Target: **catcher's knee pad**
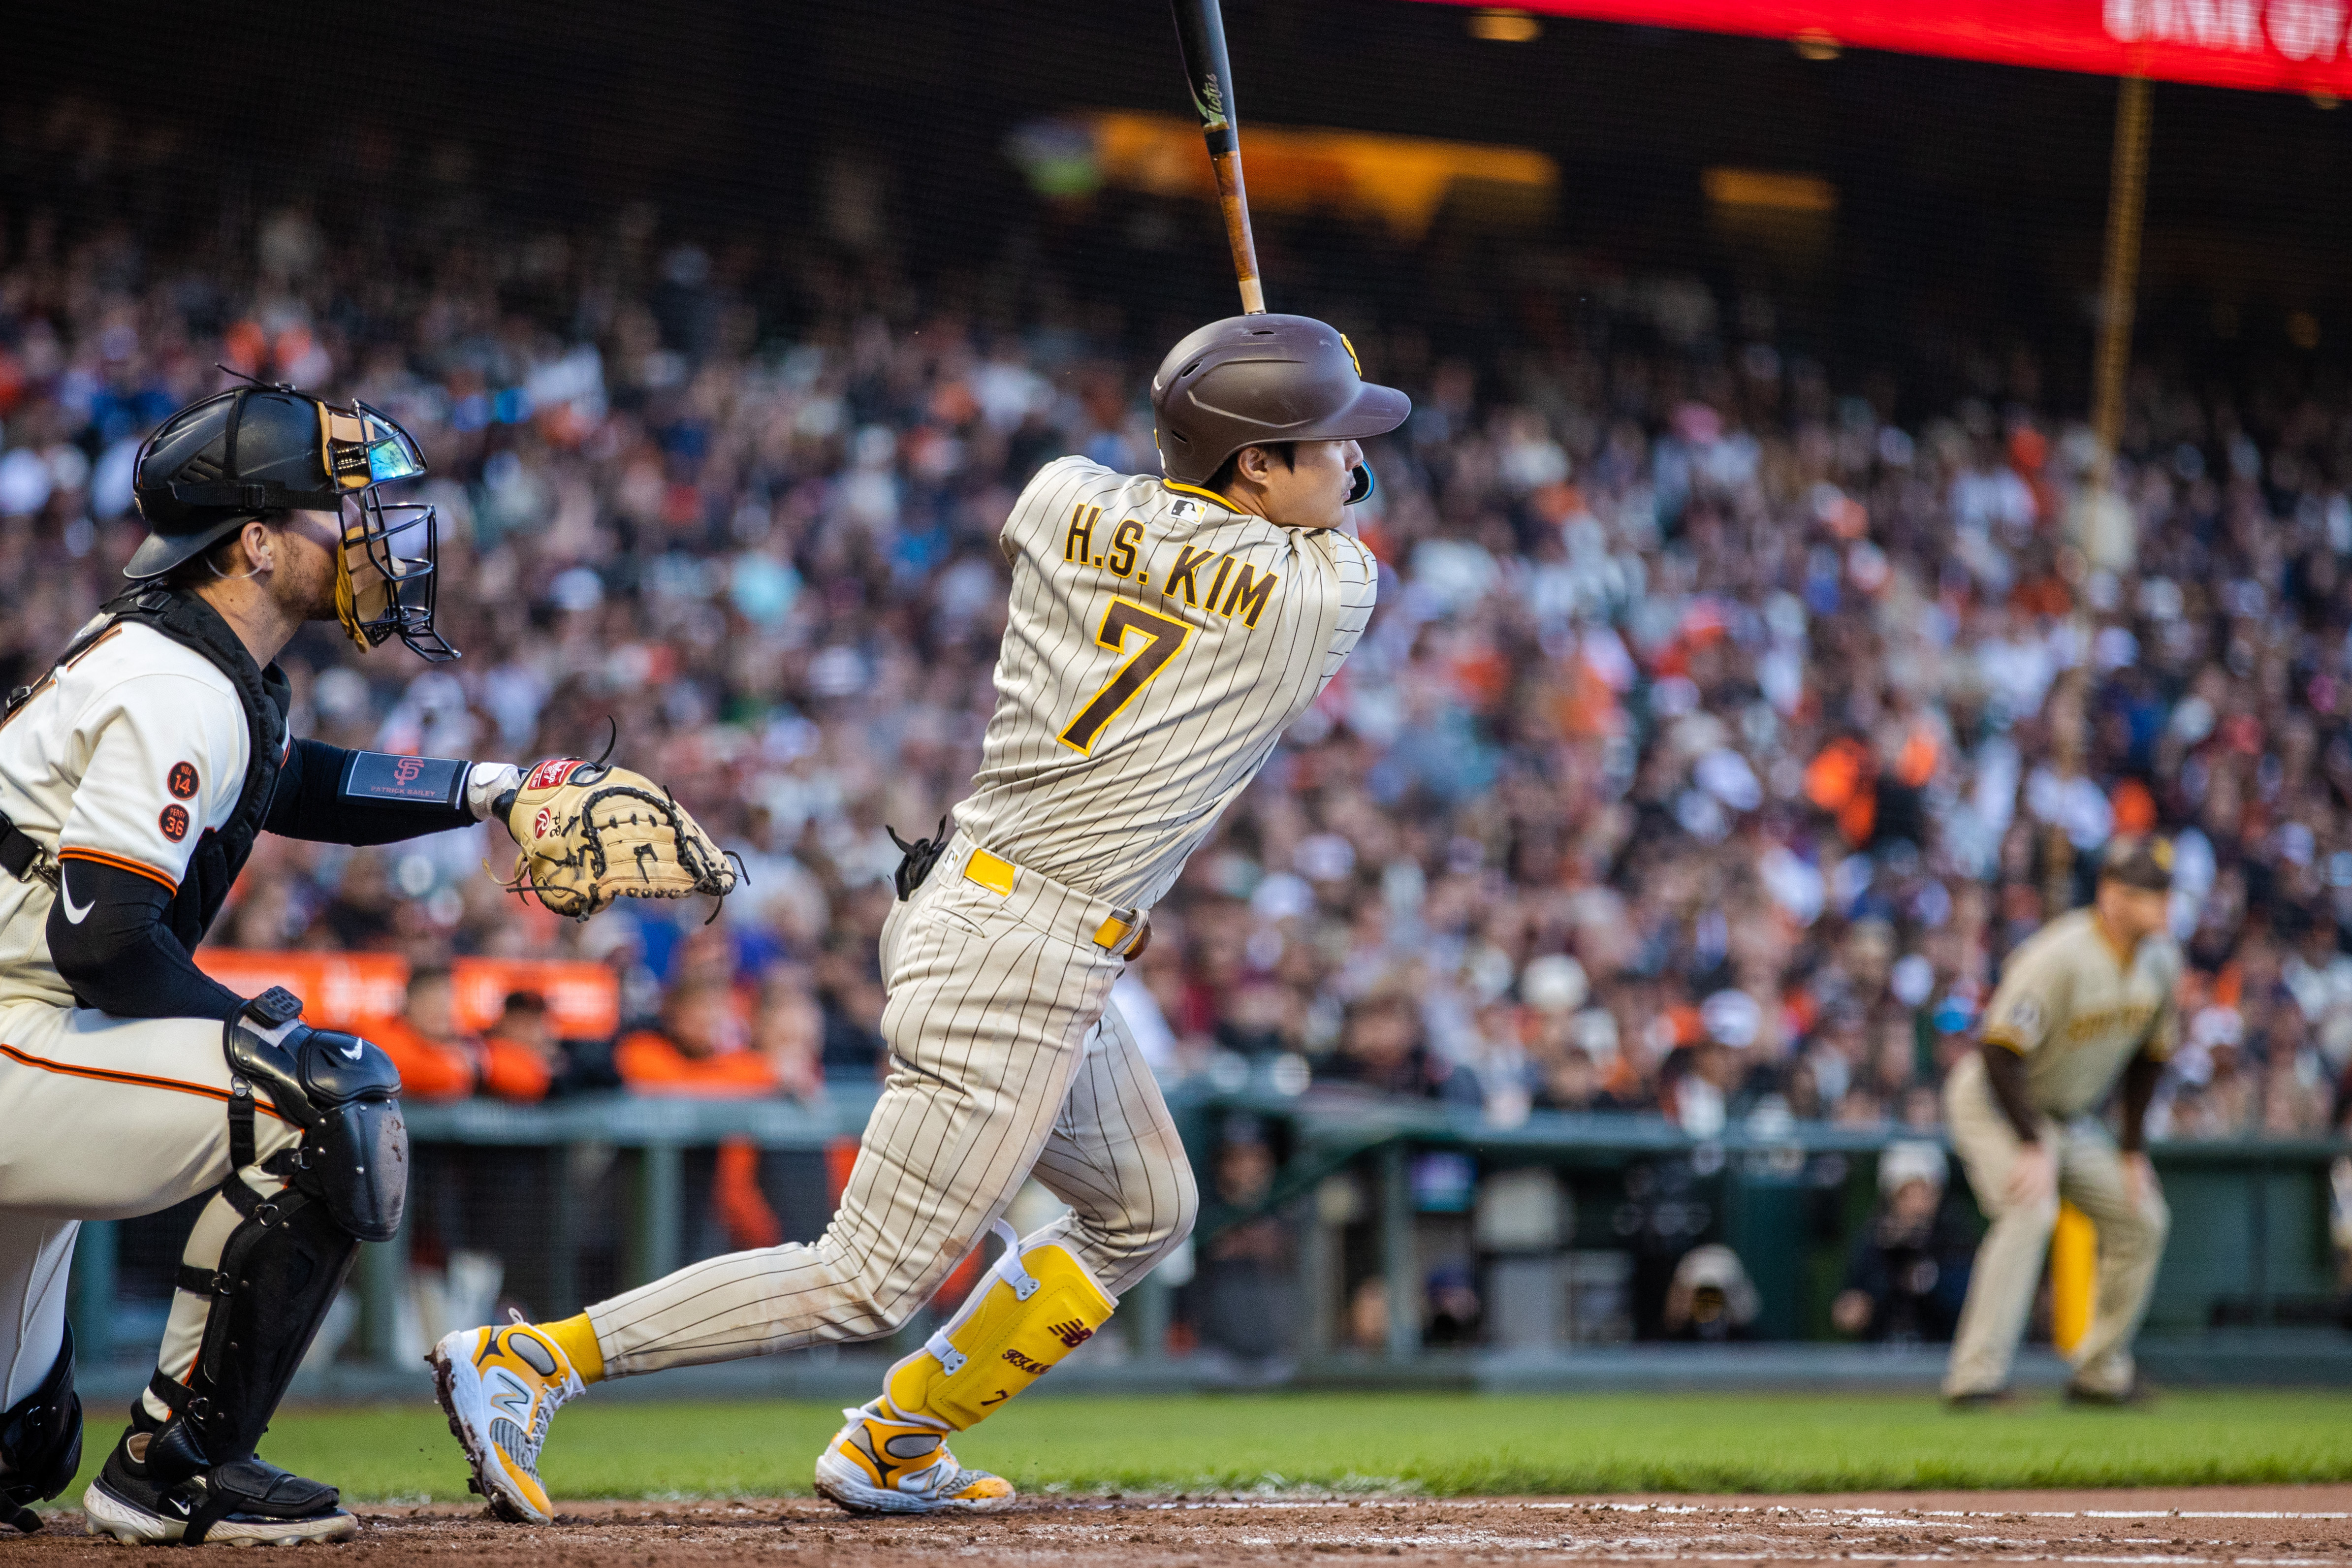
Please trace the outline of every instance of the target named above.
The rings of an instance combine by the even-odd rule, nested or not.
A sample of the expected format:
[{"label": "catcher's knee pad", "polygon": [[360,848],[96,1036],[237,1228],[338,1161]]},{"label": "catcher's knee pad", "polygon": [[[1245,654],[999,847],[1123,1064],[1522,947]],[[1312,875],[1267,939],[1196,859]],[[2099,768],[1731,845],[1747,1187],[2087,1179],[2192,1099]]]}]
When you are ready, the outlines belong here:
[{"label": "catcher's knee pad", "polygon": [[28,1505],[58,1496],[69,1485],[79,1467],[83,1429],[82,1410],[73,1382],[74,1358],[70,1327],[67,1328],[56,1363],[39,1385],[16,1405],[0,1413],[0,1459],[7,1468],[0,1476],[0,1520],[28,1534],[38,1531],[42,1525]]},{"label": "catcher's knee pad", "polygon": [[896,1363],[887,1379],[887,1396],[901,1413],[928,1416],[959,1431],[974,1425],[1049,1371],[1110,1319],[1116,1305],[1078,1260],[1060,1244],[1049,1243],[1023,1251],[1010,1226],[997,1223],[1007,1249],[945,1327],[929,1338],[923,1350]]},{"label": "catcher's knee pad", "polygon": [[268,1168],[326,1205],[338,1225],[360,1240],[386,1241],[398,1232],[404,1212],[407,1183],[408,1139],[396,1099],[401,1086],[397,1070],[381,1047],[347,1033],[307,1028],[297,1021],[300,1004],[289,994],[274,989],[228,1020],[223,1048],[233,1074],[230,1115],[233,1170],[254,1163],[252,1086],[267,1089],[278,1112],[303,1129],[302,1144],[289,1156],[275,1156]]},{"label": "catcher's knee pad", "polygon": [[223,1463],[250,1457],[348,1274],[360,1243],[324,1201],[292,1186],[265,1197],[234,1173],[219,1193],[243,1216],[224,1244],[217,1266],[208,1270],[183,1263],[175,1281],[177,1289],[207,1297],[210,1304],[194,1367],[184,1384],[157,1373],[149,1390],[172,1414],[152,1439],[146,1464],[165,1485]]}]

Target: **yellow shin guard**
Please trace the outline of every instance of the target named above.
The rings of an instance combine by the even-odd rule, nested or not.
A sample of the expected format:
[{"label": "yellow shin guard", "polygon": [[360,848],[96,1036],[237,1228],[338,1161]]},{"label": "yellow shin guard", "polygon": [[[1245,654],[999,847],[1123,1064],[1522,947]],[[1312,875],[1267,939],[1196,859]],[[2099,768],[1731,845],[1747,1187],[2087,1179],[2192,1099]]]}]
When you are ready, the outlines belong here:
[{"label": "yellow shin guard", "polygon": [[901,1414],[929,1418],[959,1432],[977,1423],[1042,1376],[1111,1318],[1116,1305],[1073,1255],[1059,1244],[1049,1243],[1022,1251],[1010,1226],[998,1222],[1007,1249],[995,1266],[982,1277],[956,1315],[919,1351],[894,1365],[885,1384],[889,1403]]}]

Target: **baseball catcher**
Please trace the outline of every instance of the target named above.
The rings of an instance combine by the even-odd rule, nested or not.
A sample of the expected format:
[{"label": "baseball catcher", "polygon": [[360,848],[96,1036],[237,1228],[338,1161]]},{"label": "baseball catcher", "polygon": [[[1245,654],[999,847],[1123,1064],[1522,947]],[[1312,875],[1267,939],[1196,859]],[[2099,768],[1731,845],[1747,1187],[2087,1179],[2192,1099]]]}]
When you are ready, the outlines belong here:
[{"label": "baseball catcher", "polygon": [[732,878],[692,821],[659,791],[627,822],[566,789],[586,764],[515,765],[350,752],[289,734],[289,682],[273,659],[306,621],[335,621],[363,649],[396,637],[429,661],[457,657],[433,625],[436,522],[432,508],[383,500],[381,488],[425,472],[415,441],[380,411],[256,384],[199,402],[165,420],[138,455],[134,496],[150,532],[125,569],[131,585],[79,632],[39,681],[11,695],[0,731],[0,1123],[9,1130],[0,1184],[0,1517],[28,1531],[40,1526],[29,1505],[57,1496],[77,1473],[83,1431],[65,1310],[68,1269],[79,1221],[143,1215],[210,1192],[184,1249],[155,1373],[83,1501],[90,1531],[134,1542],[296,1542],[349,1537],[357,1527],[332,1487],[269,1466],[255,1448],[362,1241],[394,1236],[404,1207],[407,1149],[391,1061],[366,1039],[303,1024],[300,1000],[279,989],[248,1000],[209,978],[191,958],[261,832],[351,845],[385,844],[499,817],[552,861],[537,884],[581,915],[615,896],[725,891]]},{"label": "baseball catcher", "polygon": [[[1013,583],[982,767],[949,832],[909,847],[880,943],[892,1069],[832,1224],[818,1241],[712,1258],[554,1323],[467,1329],[444,1338],[432,1355],[444,1409],[494,1510],[513,1521],[551,1517],[538,1462],[556,1407],[600,1379],[895,1332],[992,1229],[1005,1247],[942,1329],[894,1366],[816,1460],[816,1489],[851,1511],[922,1513],[1003,1508],[1013,1490],[1002,1478],[959,1465],[947,1440],[987,1417],[1103,1328],[1121,1295],[1189,1235],[1198,1201],[1176,1128],[1109,991],[1148,935],[1150,909],[1352,649],[1373,607],[1379,569],[1347,515],[1371,489],[1359,440],[1396,428],[1410,408],[1402,393],[1364,383],[1347,339],[1318,320],[1262,314],[1213,322],[1174,347],[1152,384],[1163,475],[1127,477],[1075,456],[1046,465],[1016,502],[1000,537]],[[1033,1173],[1073,1211],[1030,1237],[1016,1237],[1000,1216]]]}]

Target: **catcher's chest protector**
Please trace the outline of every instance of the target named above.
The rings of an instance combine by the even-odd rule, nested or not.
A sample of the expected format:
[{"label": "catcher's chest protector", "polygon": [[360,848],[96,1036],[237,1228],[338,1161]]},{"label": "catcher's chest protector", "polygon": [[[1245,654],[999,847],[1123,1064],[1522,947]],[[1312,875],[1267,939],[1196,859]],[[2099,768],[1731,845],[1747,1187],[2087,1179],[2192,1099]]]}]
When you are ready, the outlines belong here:
[{"label": "catcher's chest protector", "polygon": [[205,832],[190,858],[184,877],[168,911],[173,934],[191,952],[201,942],[247,859],[265,819],[285,755],[291,684],[275,662],[263,671],[218,614],[195,596],[151,586],[110,604],[109,616],[89,627],[59,656],[57,665],[68,663],[119,622],[144,626],[203,656],[226,677],[237,693],[248,724],[248,766],[236,809],[225,826]]}]

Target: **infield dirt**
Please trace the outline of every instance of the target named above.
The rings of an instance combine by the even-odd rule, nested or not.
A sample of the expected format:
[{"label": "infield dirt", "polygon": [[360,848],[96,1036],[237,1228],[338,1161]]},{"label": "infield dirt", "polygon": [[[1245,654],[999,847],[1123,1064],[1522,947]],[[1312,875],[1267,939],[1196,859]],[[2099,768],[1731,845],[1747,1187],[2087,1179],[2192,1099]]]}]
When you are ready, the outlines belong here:
[{"label": "infield dirt", "polygon": [[[2352,1563],[2352,1486],[1713,1497],[1454,1500],[1223,1497],[1045,1499],[994,1515],[947,1520],[857,1520],[810,1500],[660,1504],[615,1502],[568,1505],[551,1527],[505,1526],[457,1507],[362,1505],[362,1534],[343,1546],[306,1549],[373,1565],[524,1561],[578,1567],[745,1563],[784,1556],[845,1567],[1065,1562],[1215,1564],[1365,1555],[1440,1565],[1503,1560],[1760,1563],[1830,1562],[2226,1565],[2230,1568],[2325,1568]],[[9,1562],[28,1564],[166,1563],[161,1549],[135,1549],[82,1536],[79,1512],[50,1514],[47,1532],[8,1548]]]}]

